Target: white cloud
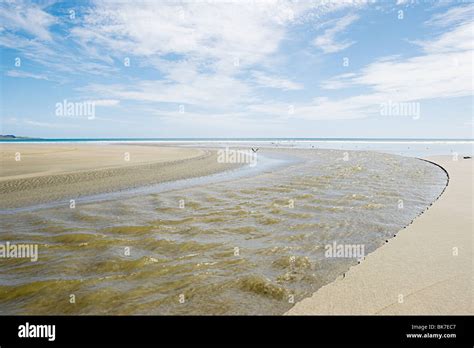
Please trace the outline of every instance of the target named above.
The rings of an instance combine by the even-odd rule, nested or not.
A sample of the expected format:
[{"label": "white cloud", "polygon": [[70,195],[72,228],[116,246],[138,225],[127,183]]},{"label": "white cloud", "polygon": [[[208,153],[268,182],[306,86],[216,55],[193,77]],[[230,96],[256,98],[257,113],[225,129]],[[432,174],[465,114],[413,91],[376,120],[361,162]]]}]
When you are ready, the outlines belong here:
[{"label": "white cloud", "polygon": [[303,85],[289,80],[285,79],[279,77],[269,76],[261,72],[255,71],[253,73],[254,80],[259,86],[263,87],[280,89],[285,90],[300,90],[304,88]]},{"label": "white cloud", "polygon": [[26,78],[30,78],[44,80],[49,80],[47,76],[43,74],[36,74],[19,70],[10,70],[5,73],[5,74],[10,77]]},{"label": "white cloud", "polygon": [[[172,3],[168,2],[161,3],[145,2],[139,7],[127,2],[97,2],[95,7],[88,12],[82,25],[71,29],[71,35],[80,43],[81,47],[99,47],[104,56],[109,55],[121,60],[125,57],[130,57],[131,65],[150,66],[160,71],[164,76],[158,80],[143,80],[127,85],[113,85],[95,84],[87,86],[82,90],[92,93],[96,93],[105,98],[129,99],[140,101],[187,104],[205,107],[230,107],[252,99],[252,84],[236,76],[247,69],[263,62],[269,57],[277,52],[280,42],[284,38],[287,25],[296,17],[307,10],[311,6],[298,4],[294,6],[288,1],[266,2],[219,3],[193,2]],[[300,88],[298,84],[286,80],[267,77],[262,74],[257,82],[269,84],[277,88],[291,89]]]},{"label": "white cloud", "polygon": [[[69,43],[65,43],[62,37],[51,41],[50,26],[60,21],[38,6],[11,3],[2,7],[3,25],[0,45],[18,50],[22,56],[46,67],[52,79],[64,81],[72,74],[93,74],[110,76],[117,72],[123,64],[124,58],[130,58],[131,68],[142,67],[156,69],[163,77],[138,81],[133,75],[132,80],[112,85],[96,83],[82,88],[82,92],[97,92],[99,97],[105,99],[128,99],[140,101],[190,104],[205,107],[228,107],[255,102],[254,87],[259,86],[289,90],[303,89],[301,84],[276,76],[269,76],[257,72],[263,66],[270,69],[282,41],[286,38],[288,27],[306,21],[319,21],[319,16],[350,6],[359,6],[364,2],[295,2],[288,0],[275,1],[213,2],[143,2],[138,5],[122,1],[93,1],[90,7],[83,7],[73,26],[65,28]],[[35,40],[19,35],[16,30],[23,30],[43,40]],[[242,77],[252,71],[256,71],[255,82]],[[76,45],[69,45],[72,39]]]},{"label": "white cloud", "polygon": [[0,20],[3,26],[16,30],[23,31],[42,40],[50,41],[52,38],[48,28],[57,22],[56,18],[43,10],[41,7],[33,3],[25,3],[21,1],[15,2],[7,2],[9,1],[0,3]]},{"label": "white cloud", "polygon": [[91,101],[93,102],[95,106],[117,106],[120,102],[119,100],[113,99],[100,99],[99,100],[95,100]]},{"label": "white cloud", "polygon": [[[375,107],[390,100],[399,102],[418,101],[440,98],[452,98],[472,95],[472,59],[474,51],[474,43],[472,39],[474,24],[469,21],[465,21],[431,40],[415,42],[424,50],[423,54],[409,58],[393,57],[387,57],[370,64],[356,73],[343,74],[322,83],[322,87],[329,89],[340,89],[350,87],[365,87],[371,91],[366,94],[347,98],[336,101],[327,101],[319,105],[309,104],[301,108],[303,114],[310,118],[317,118],[324,114],[330,114],[341,118],[364,117],[372,113]],[[442,16],[438,15],[436,21],[442,21]],[[448,11],[446,14],[449,19],[452,12]]]},{"label": "white cloud", "polygon": [[466,23],[468,24],[461,25],[450,31],[440,36],[437,40],[433,41],[414,41],[414,43],[422,47],[425,52],[435,54],[451,53],[470,50],[473,47],[474,33],[473,29],[474,25],[471,23]]},{"label": "white cloud", "polygon": [[293,104],[277,102],[275,103],[256,104],[249,107],[249,111],[265,114],[282,119],[297,119],[320,120],[349,119],[359,118],[367,116],[367,112],[373,112],[378,110],[378,99],[371,96],[360,96],[348,98],[343,100],[331,100],[326,97],[315,97],[311,102]]},{"label": "white cloud", "polygon": [[184,83],[175,83],[175,81],[165,80],[153,80],[141,81],[133,85],[122,85],[92,84],[85,87],[81,90],[87,93],[107,97],[147,102],[153,102],[186,104],[211,108],[228,107],[236,104],[244,98],[251,98],[250,87],[237,79],[228,76],[220,75],[210,75],[198,74]]},{"label": "white cloud", "polygon": [[384,59],[369,65],[356,75],[341,75],[332,81],[340,83],[340,86],[363,85],[370,86],[374,91],[402,95],[406,98],[420,99],[424,98],[451,97],[468,95],[472,88],[472,55],[474,48],[474,42],[466,34],[474,30],[474,23],[465,23],[431,41],[416,42],[425,49],[425,54],[405,59],[396,58]]},{"label": "white cloud", "polygon": [[341,51],[353,45],[356,41],[338,41],[336,37],[341,33],[345,31],[351,24],[359,19],[359,16],[353,14],[349,14],[335,21],[331,28],[325,30],[323,34],[315,38],[314,43],[317,47],[321,49],[325,53],[333,53]]},{"label": "white cloud", "polygon": [[227,60],[230,66],[235,58],[239,58],[242,65],[252,64],[275,51],[284,33],[284,22],[280,13],[282,9],[269,2],[218,3],[194,2],[173,3],[169,2],[143,2],[140,7],[128,2],[98,2],[86,15],[84,25],[71,30],[72,35],[84,44],[94,44],[112,52],[124,55],[149,57],[170,54],[185,55],[189,58],[212,59],[220,63]]},{"label": "white cloud", "polygon": [[[22,61],[27,59],[39,64],[49,70],[48,76],[50,80],[61,81],[65,81],[70,74],[75,74],[110,75],[118,70],[109,64],[91,61],[90,57],[84,58],[84,51],[77,52],[69,47],[64,46],[62,41],[45,42],[34,39],[29,39],[5,30],[0,37],[0,46],[7,47],[18,51]],[[13,67],[14,62],[12,59],[11,63]]]},{"label": "white cloud", "polygon": [[[280,44],[287,34],[288,26],[306,20],[315,20],[309,14],[318,15],[354,5],[348,2],[333,3],[323,2],[261,1],[238,2],[164,2],[159,3],[145,2],[139,7],[127,2],[99,2],[87,13],[83,24],[72,29],[71,34],[82,47],[101,47],[95,53],[113,57],[121,61],[126,57],[130,57],[131,65],[150,66],[160,71],[165,76],[159,80],[138,81],[130,85],[115,85],[109,86],[97,84],[87,86],[82,90],[99,93],[104,98],[128,99],[151,102],[164,102],[190,104],[205,107],[229,107],[254,102],[252,90],[256,85],[287,90],[303,89],[301,84],[279,77],[266,75],[256,70],[261,66],[268,66],[278,52]],[[242,73],[254,71],[255,81],[242,79]]]},{"label": "white cloud", "polygon": [[447,12],[434,15],[430,20],[426,21],[425,24],[433,26],[441,27],[445,27],[453,25],[465,23],[471,21],[474,16],[474,4],[468,4],[463,6],[457,6],[450,9]]}]

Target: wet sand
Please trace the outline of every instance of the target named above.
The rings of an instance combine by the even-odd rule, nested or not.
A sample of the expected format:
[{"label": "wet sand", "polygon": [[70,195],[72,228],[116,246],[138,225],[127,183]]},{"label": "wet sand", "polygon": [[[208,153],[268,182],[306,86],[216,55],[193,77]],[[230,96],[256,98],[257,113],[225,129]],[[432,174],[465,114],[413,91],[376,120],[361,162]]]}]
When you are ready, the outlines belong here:
[{"label": "wet sand", "polygon": [[401,231],[384,245],[367,256],[359,265],[355,266],[335,281],[321,288],[310,297],[299,302],[286,314],[293,315],[370,314],[392,315],[473,314],[473,163],[472,159],[460,159],[455,162],[451,156],[437,156],[426,159],[443,167],[449,173],[450,181],[444,192],[436,202],[410,225]]},{"label": "wet sand", "polygon": [[216,151],[206,149],[184,148],[146,145],[108,144],[0,144],[1,169],[0,174],[0,209],[12,208],[54,201],[75,199],[82,196],[115,191],[140,186],[207,175],[235,167],[235,165],[218,163]]}]

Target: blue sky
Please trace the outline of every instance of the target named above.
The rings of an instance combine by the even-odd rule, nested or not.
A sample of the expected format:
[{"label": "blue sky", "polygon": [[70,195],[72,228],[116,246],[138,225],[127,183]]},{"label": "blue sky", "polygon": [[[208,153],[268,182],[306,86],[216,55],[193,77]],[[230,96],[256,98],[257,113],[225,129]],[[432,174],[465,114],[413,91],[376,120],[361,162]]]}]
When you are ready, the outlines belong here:
[{"label": "blue sky", "polygon": [[[1,95],[1,134],[47,137],[336,137],[472,138],[473,88],[474,3],[464,1],[259,1],[187,1],[133,1],[0,2]],[[95,112],[93,118],[78,113],[58,115],[57,104],[68,103],[93,103]],[[389,114],[380,111],[388,105],[392,108]]]}]

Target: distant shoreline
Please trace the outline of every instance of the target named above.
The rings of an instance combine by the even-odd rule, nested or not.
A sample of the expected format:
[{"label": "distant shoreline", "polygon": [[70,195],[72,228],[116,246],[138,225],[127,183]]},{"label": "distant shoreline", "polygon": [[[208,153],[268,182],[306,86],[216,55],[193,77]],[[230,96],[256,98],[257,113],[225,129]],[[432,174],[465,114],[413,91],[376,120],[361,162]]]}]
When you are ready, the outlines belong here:
[{"label": "distant shoreline", "polygon": [[84,142],[245,142],[249,141],[256,142],[306,142],[369,142],[373,143],[382,142],[406,143],[441,142],[474,143],[474,138],[461,138],[457,139],[453,138],[309,138],[305,137],[285,138],[281,138],[277,137],[273,138],[221,138],[190,138],[186,137],[180,138],[43,138],[16,136],[10,136],[0,135],[0,142]]},{"label": "distant shoreline", "polygon": [[9,135],[0,135],[0,141],[4,141],[19,140],[29,140],[27,139],[36,140],[41,140],[41,138],[33,138],[21,136]]},{"label": "distant shoreline", "polygon": [[101,146],[110,144],[123,145],[151,145],[189,147],[216,148],[233,147],[238,146],[242,147],[277,148],[327,149],[331,149],[347,151],[364,151],[379,152],[419,158],[438,155],[463,156],[474,156],[474,139],[417,139],[349,138],[87,138],[39,139],[29,138],[27,139],[18,139],[0,140],[0,145],[36,146],[45,145],[75,145],[84,144]]}]

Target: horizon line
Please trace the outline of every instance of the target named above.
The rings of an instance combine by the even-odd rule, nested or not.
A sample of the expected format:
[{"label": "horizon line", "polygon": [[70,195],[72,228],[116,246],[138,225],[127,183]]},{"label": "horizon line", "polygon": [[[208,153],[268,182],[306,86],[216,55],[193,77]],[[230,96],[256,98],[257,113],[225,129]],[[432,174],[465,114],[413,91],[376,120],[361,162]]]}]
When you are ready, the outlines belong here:
[{"label": "horizon line", "polygon": [[413,138],[415,137],[407,138],[392,137],[388,138],[379,137],[381,138],[367,137],[109,137],[90,137],[82,138],[54,137],[48,138],[21,136],[7,137],[10,135],[0,135],[6,138],[0,138],[0,142],[19,141],[35,141],[39,140],[43,141],[66,140],[78,140],[89,141],[100,140],[104,141],[123,140],[204,140],[280,140],[346,140],[350,141],[355,140],[417,140],[424,141],[433,140],[456,141],[474,141],[474,138]]}]

